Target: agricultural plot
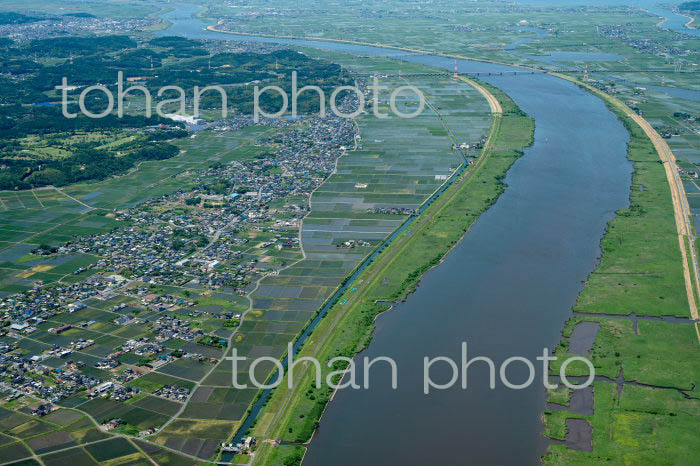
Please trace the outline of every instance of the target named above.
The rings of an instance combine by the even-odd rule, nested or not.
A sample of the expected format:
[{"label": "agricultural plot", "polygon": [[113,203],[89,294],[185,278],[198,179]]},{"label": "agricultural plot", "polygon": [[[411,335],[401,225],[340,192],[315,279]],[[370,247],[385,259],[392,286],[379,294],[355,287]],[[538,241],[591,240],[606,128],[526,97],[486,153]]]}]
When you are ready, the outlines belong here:
[{"label": "agricultural plot", "polygon": [[[95,379],[89,392],[100,382],[114,380],[126,398],[120,400],[81,392],[58,402],[64,409],[42,421],[8,417],[6,429],[24,437],[47,465],[67,461],[91,465],[110,459],[124,464],[137,463],[145,458],[128,440],[113,439],[96,427],[79,416],[81,411],[101,425],[120,419],[116,432],[133,434],[149,429],[160,429],[147,440],[204,460],[216,457],[218,446],[235,432],[257,394],[257,389],[232,389],[232,379],[249,384],[249,362],[241,364],[236,374],[223,358],[228,345],[247,358],[280,357],[347,276],[440,187],[474,151],[454,148],[458,145],[478,146],[490,124],[489,108],[478,93],[465,84],[442,78],[387,78],[382,84],[392,87],[415,84],[431,102],[416,119],[360,117],[357,121],[359,137],[338,161],[333,174],[308,197],[302,192],[271,202],[266,208],[284,211],[279,220],[296,220],[306,213],[303,222],[291,221],[282,228],[267,220],[253,228],[204,234],[202,248],[230,243],[233,258],[211,267],[217,272],[235,272],[238,267],[252,263],[255,267],[244,287],[229,283],[210,290],[199,278],[157,285],[145,278],[129,280],[112,271],[110,290],[79,301],[85,306],[49,315],[21,338],[0,340],[15,347],[24,357],[38,359],[49,371],[41,376],[44,381],[60,383],[64,372],[79,368],[81,374]],[[182,152],[169,160],[144,162],[125,175],[99,182],[0,194],[0,294],[31,290],[37,283],[82,286],[83,280],[104,278],[104,255],[77,253],[44,256],[40,253],[90,235],[97,236],[128,225],[118,219],[120,212],[153,198],[201,184],[201,172],[215,166],[264,160],[273,147],[259,144],[279,131],[272,127],[249,127],[233,132],[205,131],[177,142]],[[396,63],[391,60],[352,60],[342,57],[360,73],[395,72]],[[406,92],[397,98],[399,110],[407,113],[416,109],[416,96]],[[154,450],[145,454],[178,464],[189,464],[169,450]],[[155,323],[167,317],[177,331],[186,326],[191,334],[157,332]],[[253,376],[261,383],[269,377],[274,366],[269,362],[256,366]],[[184,203],[173,203],[148,213],[156,216],[169,209],[185,211]],[[189,265],[186,257],[181,267],[210,267],[199,262]],[[176,399],[165,399],[171,391],[187,394]],[[382,113],[389,110],[384,94],[380,107]],[[20,457],[29,456],[9,443]],[[239,186],[238,195],[252,195]]]},{"label": "agricultural plot", "polygon": [[49,455],[42,458],[42,459],[47,466],[57,466],[65,464],[70,464],[76,466],[90,466],[99,464],[82,448],[76,448]]},{"label": "agricultural plot", "polygon": [[[232,341],[239,355],[252,359],[263,356],[281,358],[286,349],[340,284],[368,254],[405,221],[409,214],[414,211],[453,174],[463,161],[462,155],[452,147],[456,144],[476,145],[484,137],[490,122],[488,106],[477,92],[468,86],[446,79],[422,79],[398,80],[382,82],[392,88],[408,84],[417,85],[432,104],[416,119],[362,117],[357,120],[361,137],[357,141],[357,148],[338,159],[336,171],[311,195],[310,211],[304,220],[300,232],[303,258],[275,274],[265,276],[251,291],[252,307]],[[182,441],[197,436],[194,431],[183,436],[182,429],[205,430],[212,422],[233,421],[217,438],[223,441],[230,436],[257,393],[254,389],[232,390],[232,368],[227,361],[214,367],[192,395],[180,417],[156,437],[157,441],[176,449],[193,451],[199,446]],[[196,375],[177,361],[156,372],[192,380]],[[353,62],[360,72],[373,72],[394,64],[390,61],[377,60],[378,65],[368,61]],[[399,108],[406,113],[416,109],[415,97],[407,93],[398,98]],[[270,363],[260,363],[252,375],[261,382],[269,377],[274,366]],[[250,383],[249,362],[238,363],[237,383]]]},{"label": "agricultural plot", "polygon": [[31,456],[31,453],[29,449],[21,443],[17,442],[10,445],[6,446],[0,448],[0,457],[7,462],[18,460]]},{"label": "agricultural plot", "polygon": [[26,442],[30,448],[38,454],[44,454],[56,450],[68,448],[76,445],[74,440],[66,431],[59,431],[32,438]]},{"label": "agricultural plot", "polygon": [[[93,272],[78,274],[74,273],[97,262],[97,258],[84,254],[70,254],[57,257],[46,257],[36,252],[41,248],[48,249],[59,246],[78,236],[86,236],[110,231],[120,224],[104,213],[95,211],[67,197],[59,191],[51,189],[42,189],[27,193],[4,192],[0,193],[0,201],[6,210],[0,211],[0,297],[30,289],[37,283],[74,283],[90,276]],[[30,205],[27,199],[33,199],[42,205]]]},{"label": "agricultural plot", "polygon": [[[28,396],[10,404],[15,409],[0,408],[0,428],[4,433],[0,434],[0,457],[4,462],[29,465],[40,464],[29,457],[35,455],[41,458],[41,464],[50,465],[78,464],[88,466],[100,464],[137,464],[152,463],[151,459],[163,461],[157,464],[168,464],[189,465],[194,463],[184,457],[160,448],[156,444],[139,442],[138,447],[129,439],[113,437],[104,431],[98,430],[93,421],[76,410],[66,409],[59,409],[43,417],[29,416],[19,411],[29,411],[28,407],[35,406],[39,403]],[[107,412],[111,409],[113,414],[122,416],[131,422],[138,423],[134,420],[137,410],[145,423],[149,417],[166,418],[174,413],[174,402],[154,397],[146,397],[133,404],[144,407],[134,407],[131,412],[125,412],[129,405],[101,399],[92,400],[93,404],[85,409],[97,418],[112,418]],[[203,439],[197,450],[208,453],[217,446],[214,442]]]},{"label": "agricultural plot", "polygon": [[[62,409],[56,410],[44,417],[31,416],[26,414],[31,412],[31,406],[36,406],[40,403],[30,398],[24,398],[11,403],[0,409],[0,429],[3,433],[0,439],[0,456],[5,462],[28,457],[33,454],[46,456],[48,460],[45,464],[55,464],[53,460],[78,454],[80,449],[75,447],[82,441],[89,442],[104,438],[104,433],[98,436],[82,435],[86,428],[90,429],[92,422],[86,423],[87,418],[77,411]],[[86,460],[85,464],[97,464],[92,462]],[[62,453],[52,453],[60,450]]]}]

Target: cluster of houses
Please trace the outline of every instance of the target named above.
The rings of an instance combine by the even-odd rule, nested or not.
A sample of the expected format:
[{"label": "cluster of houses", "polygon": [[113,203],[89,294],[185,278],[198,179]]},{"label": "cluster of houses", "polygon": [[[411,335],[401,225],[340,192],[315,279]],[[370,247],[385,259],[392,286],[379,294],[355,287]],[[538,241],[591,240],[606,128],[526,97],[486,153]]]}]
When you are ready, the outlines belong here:
[{"label": "cluster of houses", "polygon": [[183,402],[186,401],[189,396],[190,390],[184,387],[175,386],[171,385],[165,385],[154,393],[157,396],[175,401]]},{"label": "cluster of houses", "polygon": [[97,32],[108,33],[118,33],[122,34],[139,30],[155,25],[160,21],[156,18],[148,18],[138,19],[134,18],[117,20],[89,15],[48,15],[44,18],[40,17],[33,13],[33,21],[19,24],[6,24],[0,25],[0,37],[5,37],[22,42],[53,37]]},{"label": "cluster of houses", "polygon": [[96,386],[87,394],[88,398],[103,397],[110,396],[111,399],[118,401],[125,401],[131,398],[136,394],[139,393],[139,388],[126,387],[120,384],[111,381],[107,381]]},{"label": "cluster of houses", "polygon": [[222,443],[221,446],[222,451],[229,452],[239,453],[248,452],[252,451],[257,444],[257,437],[247,436],[242,439],[241,442],[234,445],[233,443]]},{"label": "cluster of houses", "polygon": [[[60,285],[49,287],[42,287],[39,281],[32,289],[25,292],[11,295],[0,299],[0,326],[4,323],[7,325],[6,331],[17,336],[27,335],[33,333],[38,325],[60,312],[73,312],[82,305],[80,301],[105,293],[114,288],[114,284],[108,280],[98,276],[93,276],[77,284],[67,285]],[[69,328],[58,327],[53,330],[59,333]]]},{"label": "cluster of houses", "polygon": [[635,49],[643,53],[668,58],[686,57],[698,51],[688,48],[679,47],[670,42],[661,38],[657,38],[649,37],[644,28],[649,26],[647,23],[639,22],[629,22],[624,24],[608,25],[601,24],[598,27],[599,34],[605,37],[619,41],[630,47]]},{"label": "cluster of houses", "polygon": [[[24,355],[14,343],[0,343],[0,391],[10,397],[31,394],[52,404],[82,391],[93,397],[108,397],[122,401],[130,398],[137,392],[127,386],[128,382],[179,357],[210,361],[211,357],[182,349],[170,353],[163,344],[173,338],[196,343],[209,335],[181,316],[174,316],[170,311],[185,309],[194,317],[210,312],[180,297],[154,292],[152,285],[173,285],[215,289],[226,287],[226,291],[244,294],[250,281],[281,266],[269,264],[263,258],[267,251],[281,250],[300,251],[298,231],[301,220],[308,211],[305,202],[277,202],[288,197],[307,197],[334,169],[336,160],[354,138],[355,128],[347,119],[310,117],[304,120],[304,129],[284,120],[274,123],[282,132],[271,138],[258,141],[266,155],[247,161],[215,165],[196,173],[195,189],[179,191],[112,214],[116,219],[127,221],[128,225],[108,233],[76,238],[56,249],[55,255],[86,253],[100,257],[97,263],[83,268],[99,272],[76,284],[44,286],[39,282],[32,290],[0,298],[0,332],[18,342],[47,326],[45,321],[61,322],[55,315],[79,313],[89,298],[109,299],[120,294],[139,299],[137,304],[118,304],[102,311],[114,313],[109,325],[130,326],[147,326],[156,336],[130,338],[98,361],[84,351],[96,343],[91,338],[79,338]],[[83,321],[72,317],[69,324],[53,325],[51,333],[62,338],[78,329],[91,327],[96,321],[87,316]],[[168,385],[158,392],[158,396],[182,402],[189,396],[189,390]],[[210,314],[234,322],[240,322],[240,312]],[[121,356],[127,353],[140,357],[138,362],[126,364]],[[242,126],[247,121],[235,120],[229,124]],[[362,246],[365,242],[355,241],[350,246]]]},{"label": "cluster of houses", "polygon": [[372,245],[368,242],[363,240],[349,240],[337,245],[337,248],[348,249],[352,249],[356,247],[368,247]]},{"label": "cluster of houses", "polygon": [[40,417],[47,416],[45,415],[49,414],[55,410],[55,406],[53,404],[49,403],[43,403],[41,404],[40,404],[35,408],[31,411],[32,415]]},{"label": "cluster of houses", "polygon": [[[53,404],[82,390],[88,390],[102,382],[97,378],[84,374],[81,370],[85,365],[81,363],[73,362],[68,363],[59,369],[55,369],[45,365],[41,359],[23,356],[18,353],[13,353],[14,347],[10,346],[4,349],[4,353],[0,355],[0,392],[6,393],[6,399],[12,399],[27,393]],[[50,376],[54,383],[44,383],[39,376]]]},{"label": "cluster of houses", "polygon": [[172,316],[165,315],[154,321],[153,329],[158,335],[156,340],[164,342],[172,338],[178,338],[185,341],[195,341],[205,335],[201,329],[190,329],[190,321],[177,318]]},{"label": "cluster of houses", "polygon": [[400,207],[374,207],[376,208],[371,208],[366,211],[369,213],[387,214],[396,215],[414,215],[416,212],[416,210],[412,208]]}]

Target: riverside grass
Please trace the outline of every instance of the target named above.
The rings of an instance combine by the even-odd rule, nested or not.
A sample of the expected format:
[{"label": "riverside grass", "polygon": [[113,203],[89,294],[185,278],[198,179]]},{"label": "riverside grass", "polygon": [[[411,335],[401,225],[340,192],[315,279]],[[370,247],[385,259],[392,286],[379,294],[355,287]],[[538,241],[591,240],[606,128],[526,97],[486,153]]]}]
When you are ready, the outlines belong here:
[{"label": "riverside grass", "polygon": [[[571,450],[563,445],[552,445],[543,461],[548,465],[700,464],[700,439],[697,435],[697,426],[700,419],[700,395],[695,388],[700,381],[699,350],[694,324],[639,320],[636,331],[632,320],[607,318],[600,314],[608,314],[689,317],[687,295],[683,285],[682,264],[668,183],[657,153],[643,130],[602,94],[598,93],[628,129],[631,137],[627,156],[634,164],[629,208],[618,211],[601,243],[602,255],[598,266],[588,279],[573,310],[591,315],[574,317],[568,321],[562,333],[564,338],[555,352],[560,359],[568,356],[568,340],[575,325],[584,320],[599,322],[601,326],[593,346],[590,358],[598,375],[611,379],[594,383],[594,415],[586,417],[567,411],[544,412],[545,433],[556,440],[566,437],[566,418],[585,418],[593,426],[593,452]],[[623,374],[625,382],[635,381],[650,387],[625,383],[620,391],[613,379]],[[571,375],[582,375],[581,367],[573,364],[566,371]],[[560,364],[554,363],[551,373],[558,373]]]},{"label": "riverside grass", "polygon": [[[469,170],[426,210],[412,226],[410,235],[392,242],[362,274],[357,281],[363,289],[348,290],[314,331],[320,337],[328,332],[328,338],[315,356],[321,363],[323,380],[329,372],[343,369],[342,362],[329,369],[325,362],[336,356],[351,357],[367,346],[373,333],[375,317],[390,307],[376,302],[404,298],[417,286],[422,274],[437,264],[464,235],[476,219],[494,203],[506,187],[503,180],[508,169],[522,154],[522,149],[533,142],[534,121],[523,113],[508,96],[496,88],[480,83],[499,100],[503,109],[503,116],[495,116],[489,140],[477,164]],[[259,416],[251,434],[260,438],[279,438],[284,442],[305,443],[311,439],[333,391],[328,387],[314,388],[311,370],[298,383],[300,388],[287,400],[287,389],[277,389]],[[271,447],[268,443],[259,446],[254,465],[298,465],[303,456],[304,446],[285,446]],[[307,356],[311,351],[307,345],[297,357]],[[287,387],[286,375],[280,386]],[[276,414],[281,410],[283,415],[275,421]]]}]

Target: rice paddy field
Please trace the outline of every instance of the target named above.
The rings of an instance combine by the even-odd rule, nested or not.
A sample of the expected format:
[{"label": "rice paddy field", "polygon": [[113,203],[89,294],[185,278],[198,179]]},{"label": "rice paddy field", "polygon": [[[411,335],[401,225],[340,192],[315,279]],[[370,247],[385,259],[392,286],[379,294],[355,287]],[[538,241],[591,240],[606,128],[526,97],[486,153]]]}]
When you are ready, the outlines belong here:
[{"label": "rice paddy field", "polygon": [[[580,6],[574,3],[567,5],[538,6],[548,2],[538,2],[534,4],[506,4],[488,1],[480,1],[457,5],[448,1],[432,2],[428,5],[408,5],[403,2],[369,1],[360,6],[338,2],[280,2],[273,18],[268,3],[251,1],[244,9],[238,5],[212,2],[202,16],[215,22],[223,19],[226,29],[237,32],[286,35],[322,39],[352,40],[420,49],[487,59],[540,66],[574,66],[581,69],[587,62],[592,69],[616,69],[665,68],[672,70],[679,61],[686,64],[697,63],[697,53],[671,60],[660,53],[650,54],[607,32],[609,28],[626,25],[630,39],[650,39],[681,48],[698,51],[698,39],[682,36],[657,26],[661,18],[642,9],[622,6]],[[651,83],[660,83],[661,76],[653,72],[635,77]],[[677,85],[692,83],[692,74],[678,79]],[[249,13],[245,21],[239,19]]]},{"label": "rice paddy field", "polygon": [[[124,438],[115,438],[98,430],[93,419],[79,411],[68,408],[61,408],[44,417],[29,416],[30,408],[39,404],[39,401],[27,396],[0,409],[0,457],[4,463],[10,463],[16,460],[22,460],[12,464],[34,464],[57,465],[72,464],[85,465],[110,464],[142,464],[148,460],[146,454],[153,458],[160,457],[165,461],[158,464],[168,464],[170,460],[176,464],[189,465],[195,463],[155,446]],[[22,459],[34,455],[41,458],[40,463],[33,459]]]},{"label": "rice paddy field", "polygon": [[[309,213],[303,222],[300,232],[304,258],[276,274],[263,278],[251,294],[252,308],[233,340],[237,353],[250,359],[265,356],[280,359],[286,352],[288,343],[294,340],[335,290],[369,253],[406,220],[408,211],[416,209],[463,163],[463,159],[453,148],[454,143],[477,143],[484,137],[490,124],[489,107],[477,91],[465,84],[444,78],[403,79],[387,77],[381,83],[392,88],[411,84],[419,88],[432,104],[419,117],[412,119],[393,117],[378,119],[371,115],[357,118],[360,136],[356,142],[356,147],[338,160],[336,170],[311,196]],[[257,389],[232,389],[232,366],[227,363],[218,366],[205,377],[180,416],[155,437],[156,442],[177,449],[185,448],[180,439],[198,437],[198,431],[212,432],[212,426],[219,426],[223,440],[232,434],[257,394]],[[397,64],[391,60],[353,60],[347,56],[337,55],[333,59],[362,73],[382,72],[389,74]],[[407,92],[396,99],[399,110],[408,113],[416,108],[415,96]],[[171,364],[157,372],[192,380],[194,373],[182,373],[186,368]],[[272,373],[273,363],[260,363],[253,373],[257,381],[265,381]],[[250,384],[249,362],[238,365],[237,381],[241,384]],[[380,99],[380,111],[387,112],[386,95]]]},{"label": "rice paddy field", "polygon": [[114,211],[132,207],[144,201],[191,186],[191,171],[208,167],[212,164],[250,159],[265,148],[253,145],[257,139],[270,133],[272,128],[262,126],[245,128],[233,134],[206,132],[200,133],[195,137],[180,141],[181,154],[167,160],[142,163],[127,174],[99,182],[78,184],[60,188],[49,187],[23,191],[0,191],[0,297],[31,289],[36,283],[74,283],[90,276],[94,271],[73,275],[75,271],[97,262],[98,258],[84,254],[78,254],[47,258],[31,253],[42,245],[57,247],[77,237],[106,233],[124,224],[112,218]]},{"label": "rice paddy field", "polygon": [[[224,287],[213,292],[198,286],[157,286],[134,282],[128,288],[148,287],[150,294],[198,303],[193,307],[174,306],[167,314],[189,322],[226,342],[229,337],[240,356],[282,358],[288,343],[294,341],[327,300],[359,263],[402,223],[465,162],[462,154],[452,147],[463,143],[472,147],[483,139],[492,121],[488,106],[476,89],[444,77],[397,78],[398,63],[389,59],[360,59],[340,54],[333,58],[357,72],[387,74],[380,84],[393,88],[410,85],[420,88],[431,104],[415,119],[364,115],[356,119],[360,137],[337,162],[336,170],[309,198],[294,198],[283,202],[309,202],[310,210],[298,232],[301,247],[284,250],[257,247],[272,236],[264,231],[240,233],[252,242],[241,250],[245,259],[254,258],[275,272],[252,284],[244,297]],[[211,346],[174,338],[164,342],[164,353],[181,350],[205,356],[202,361],[182,358],[160,365],[126,384],[136,394],[126,401],[87,397],[83,392],[59,402],[60,409],[42,419],[20,411],[36,401],[22,396],[17,405],[4,405],[5,424],[0,420],[0,457],[9,462],[19,460],[32,464],[34,454],[45,464],[141,464],[150,458],[160,464],[188,464],[217,456],[220,443],[233,435],[258,395],[258,390],[232,388],[234,374],[240,384],[249,382],[248,363],[239,366],[237,375],[225,360],[225,345]],[[0,293],[6,296],[42,285],[78,284],[99,270],[74,273],[97,262],[101,258],[87,254],[44,256],[33,252],[39,247],[58,247],[76,237],[104,233],[125,225],[114,218],[115,211],[134,207],[139,203],[192,185],[195,171],[218,163],[251,160],[269,150],[257,142],[275,133],[274,127],[258,126],[230,132],[203,131],[177,142],[182,153],[168,160],[142,163],[125,175],[99,182],[0,194]],[[131,341],[144,338],[153,341],[156,335],[147,323],[158,319],[162,311],[118,291],[113,295],[82,300],[86,307],[71,313],[58,313],[40,324],[34,332],[12,342],[26,358],[39,357],[44,350],[89,338],[95,343],[70,355],[83,374],[105,380],[128,369],[144,370],[138,355],[118,350]],[[186,388],[192,394],[186,403],[161,398],[157,393],[166,386]],[[216,315],[228,312],[248,313],[238,329],[224,328]],[[408,113],[418,108],[417,96],[406,91],[397,97],[398,110]],[[262,363],[254,371],[255,380],[264,381],[271,375],[273,365]],[[57,356],[44,359],[43,364],[52,369],[62,368],[67,360]],[[98,427],[118,417],[123,425],[108,433]],[[114,356],[120,365],[112,370],[94,367]],[[155,434],[140,440],[111,434],[132,435],[155,428]],[[388,93],[380,97],[379,111],[389,113]],[[402,71],[426,72],[421,65],[401,65]],[[47,330],[68,324],[73,327],[58,334]],[[479,153],[464,149],[469,158]]]}]

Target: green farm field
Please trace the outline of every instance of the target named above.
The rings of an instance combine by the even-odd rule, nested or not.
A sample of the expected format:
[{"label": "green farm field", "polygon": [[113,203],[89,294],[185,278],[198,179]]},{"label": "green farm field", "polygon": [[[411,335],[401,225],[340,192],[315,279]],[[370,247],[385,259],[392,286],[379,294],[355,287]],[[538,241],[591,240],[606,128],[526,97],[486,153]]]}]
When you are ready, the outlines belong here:
[{"label": "green farm field", "polygon": [[[374,330],[374,317],[389,307],[376,302],[400,299],[410,293],[426,270],[440,262],[450,249],[465,233],[473,221],[494,202],[503,189],[500,179],[521,154],[520,150],[531,143],[534,126],[504,93],[489,87],[503,107],[503,115],[494,117],[488,142],[475,166],[466,172],[432,205],[411,225],[411,233],[392,242],[377,260],[373,261],[357,280],[358,286],[347,291],[331,309],[329,314],[315,330],[323,344],[307,344],[298,356],[313,356],[324,362],[337,355],[351,357],[366,346]],[[278,437],[288,442],[306,442],[312,435],[332,393],[329,387],[313,388],[312,371],[306,371],[295,380],[295,389],[290,392],[283,390],[276,390],[252,430],[253,435]],[[303,447],[286,446],[272,449],[265,445],[258,450],[254,464],[267,465],[292,463],[303,454]],[[342,369],[339,365],[331,368],[321,363],[323,378],[332,371]],[[343,331],[333,331],[336,325],[342,327]],[[281,386],[288,384],[286,378]]]}]

